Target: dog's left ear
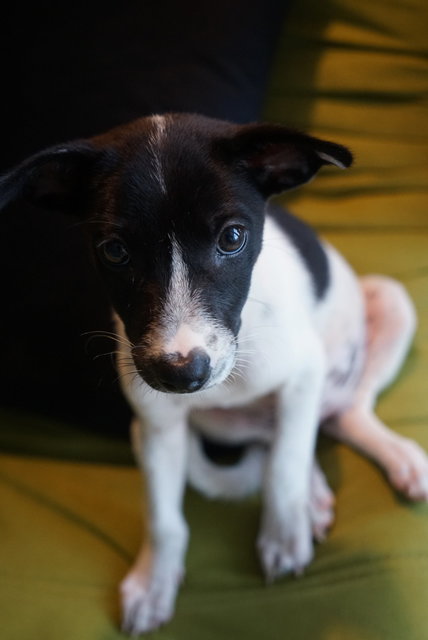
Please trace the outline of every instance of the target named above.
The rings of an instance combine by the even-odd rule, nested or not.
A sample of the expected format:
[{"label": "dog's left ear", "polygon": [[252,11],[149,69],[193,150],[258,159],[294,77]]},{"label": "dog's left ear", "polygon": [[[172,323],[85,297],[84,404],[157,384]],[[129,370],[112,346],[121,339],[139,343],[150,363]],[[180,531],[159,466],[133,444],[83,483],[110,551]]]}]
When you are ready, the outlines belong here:
[{"label": "dog's left ear", "polygon": [[345,147],[335,143],[322,140],[275,125],[256,125],[241,126],[235,134],[219,142],[218,149],[226,161],[244,170],[254,181],[263,195],[267,197],[296,187],[309,181],[323,165],[334,165],[341,168],[348,168],[352,163],[352,153]]},{"label": "dog's left ear", "polygon": [[94,165],[101,152],[89,142],[83,141],[49,148],[29,158],[8,173],[0,177],[0,210],[15,200],[22,199],[45,208],[76,214],[86,204],[90,191]]}]

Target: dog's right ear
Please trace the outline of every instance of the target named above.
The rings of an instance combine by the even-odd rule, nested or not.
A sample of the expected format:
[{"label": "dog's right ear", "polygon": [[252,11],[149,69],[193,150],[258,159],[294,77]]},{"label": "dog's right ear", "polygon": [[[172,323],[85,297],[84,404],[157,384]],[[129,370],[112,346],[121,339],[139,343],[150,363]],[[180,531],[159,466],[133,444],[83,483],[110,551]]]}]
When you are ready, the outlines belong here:
[{"label": "dog's right ear", "polygon": [[85,208],[91,192],[95,165],[100,158],[101,152],[96,146],[86,141],[82,141],[54,147],[44,150],[29,158],[0,178],[0,210],[15,200],[21,199],[42,207],[74,214],[78,214]]}]

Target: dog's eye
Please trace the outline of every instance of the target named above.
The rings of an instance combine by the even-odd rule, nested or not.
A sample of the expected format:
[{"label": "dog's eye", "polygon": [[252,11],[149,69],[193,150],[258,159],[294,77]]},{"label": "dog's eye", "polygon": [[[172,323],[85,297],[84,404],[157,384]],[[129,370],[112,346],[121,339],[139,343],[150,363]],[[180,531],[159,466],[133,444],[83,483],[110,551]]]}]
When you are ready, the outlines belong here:
[{"label": "dog's eye", "polygon": [[242,225],[229,225],[221,233],[218,242],[218,249],[220,253],[228,255],[235,254],[242,250],[246,243],[247,239],[247,231]]},{"label": "dog's eye", "polygon": [[116,267],[121,267],[126,265],[129,263],[130,259],[128,251],[125,245],[121,240],[114,239],[102,241],[97,247],[98,253],[101,259],[107,266]]}]

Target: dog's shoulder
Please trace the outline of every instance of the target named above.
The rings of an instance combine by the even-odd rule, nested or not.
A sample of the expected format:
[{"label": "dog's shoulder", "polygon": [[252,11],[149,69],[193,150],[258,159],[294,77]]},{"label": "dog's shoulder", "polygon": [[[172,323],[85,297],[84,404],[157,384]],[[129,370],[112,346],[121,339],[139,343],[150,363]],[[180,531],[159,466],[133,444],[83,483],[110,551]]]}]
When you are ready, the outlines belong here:
[{"label": "dog's shoulder", "polygon": [[267,208],[267,215],[276,222],[278,226],[287,236],[297,250],[312,279],[314,291],[317,299],[322,300],[327,292],[330,282],[330,273],[328,257],[325,247],[314,230],[308,225],[278,204],[270,202]]}]

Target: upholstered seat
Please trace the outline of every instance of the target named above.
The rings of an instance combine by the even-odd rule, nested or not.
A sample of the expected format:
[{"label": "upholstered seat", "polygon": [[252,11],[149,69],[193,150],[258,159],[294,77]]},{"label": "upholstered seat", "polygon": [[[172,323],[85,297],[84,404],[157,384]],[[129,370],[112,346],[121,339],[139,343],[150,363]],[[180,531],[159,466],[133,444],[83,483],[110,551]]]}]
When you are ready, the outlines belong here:
[{"label": "upholstered seat", "polygon": [[[355,156],[355,166],[346,172],[324,169],[316,181],[284,199],[293,211],[311,223],[346,255],[359,273],[377,272],[395,276],[407,286],[418,308],[419,328],[409,357],[396,383],[380,398],[378,413],[395,431],[415,439],[428,449],[428,76],[427,3],[423,0],[330,0],[300,0],[287,17],[273,69],[265,106],[265,117],[350,146]],[[319,445],[320,462],[337,497],[336,522],[326,542],[317,546],[315,560],[300,579],[288,577],[269,587],[264,584],[255,550],[260,505],[257,497],[240,503],[210,502],[189,490],[184,508],[192,529],[186,576],[173,621],[155,635],[164,640],[262,640],[423,640],[428,638],[428,506],[408,504],[393,492],[377,467],[343,446],[324,438]],[[140,480],[126,440],[17,410],[3,410],[0,416],[0,637],[5,640],[113,640],[119,637],[118,585],[137,551],[140,538]]]}]

